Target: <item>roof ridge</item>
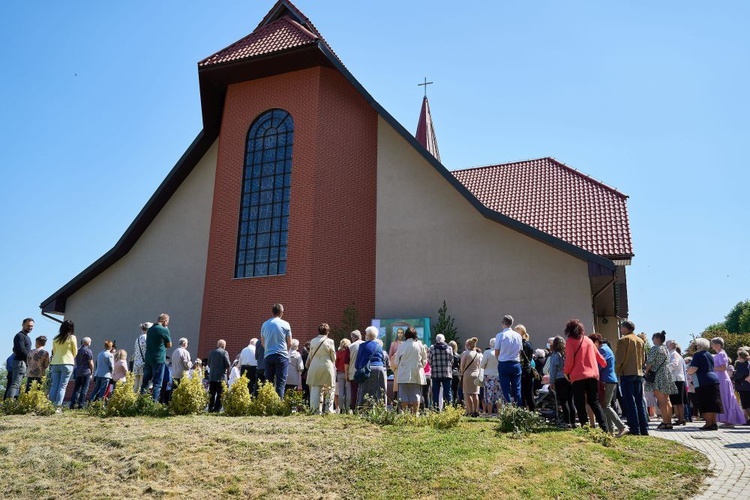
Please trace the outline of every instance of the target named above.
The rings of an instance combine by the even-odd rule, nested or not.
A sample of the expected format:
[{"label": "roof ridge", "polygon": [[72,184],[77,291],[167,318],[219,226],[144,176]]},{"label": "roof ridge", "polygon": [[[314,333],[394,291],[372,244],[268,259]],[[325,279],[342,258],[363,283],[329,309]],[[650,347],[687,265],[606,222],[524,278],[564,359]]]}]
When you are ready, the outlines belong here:
[{"label": "roof ridge", "polygon": [[629,199],[628,195],[594,177],[564,163],[551,156],[544,156],[546,157],[541,157],[502,163],[477,166],[462,169],[458,169],[451,171],[454,173],[508,166],[527,163],[544,160],[550,161],[570,172],[586,180],[596,184],[604,188],[625,199]]},{"label": "roof ridge", "polygon": [[222,56],[235,49],[241,49],[246,44],[248,40],[254,37],[262,37],[278,31],[280,25],[286,25],[306,36],[313,38],[308,44],[323,39],[291,18],[284,16],[258,29],[258,28],[252,32],[224,48],[217,51],[197,63],[199,67],[207,64],[216,59],[221,59]]},{"label": "roof ridge", "polygon": [[614,193],[628,200],[629,196],[615,188],[598,179],[597,179],[590,175],[582,172],[577,169],[570,166],[560,161],[553,157],[547,157],[545,158],[555,163],[573,173],[586,180],[590,181],[599,185]]}]

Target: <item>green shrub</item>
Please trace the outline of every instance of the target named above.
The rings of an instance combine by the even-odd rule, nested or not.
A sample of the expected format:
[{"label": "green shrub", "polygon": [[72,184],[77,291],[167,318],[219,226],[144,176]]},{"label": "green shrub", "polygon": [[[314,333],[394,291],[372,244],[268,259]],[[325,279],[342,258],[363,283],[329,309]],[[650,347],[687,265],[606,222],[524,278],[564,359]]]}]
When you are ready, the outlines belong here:
[{"label": "green shrub", "polygon": [[48,398],[45,390],[46,384],[46,376],[41,382],[33,381],[27,393],[23,388],[18,400],[18,414],[25,414],[32,413],[38,415],[49,415],[55,413],[55,409],[53,404]]},{"label": "green shrub", "polygon": [[446,429],[456,427],[464,413],[464,407],[455,407],[451,405],[445,405],[443,411],[437,412],[428,411],[425,417],[429,426],[438,429]]},{"label": "green shrub", "polygon": [[273,384],[269,382],[264,382],[259,384],[257,396],[252,399],[249,408],[248,414],[254,416],[261,416],[284,415],[283,403],[276,392]]},{"label": "green shrub", "polygon": [[250,414],[250,409],[252,401],[248,388],[248,379],[243,375],[235,381],[225,394],[222,402],[224,410],[224,415],[233,417],[236,416],[245,416]]},{"label": "green shrub", "polygon": [[25,414],[48,415],[55,413],[55,409],[52,403],[48,398],[45,389],[45,378],[40,383],[35,381],[31,384],[29,391],[25,391],[25,384],[22,384],[20,393],[18,398],[10,398],[3,401],[0,405],[0,414],[10,415],[17,414]]},{"label": "green shrub", "polygon": [[162,418],[170,416],[170,411],[169,406],[154,401],[152,396],[148,394],[138,395],[134,405],[132,416],[145,416],[158,418]]},{"label": "green shrub", "polygon": [[459,423],[464,412],[463,407],[455,407],[451,405],[447,405],[442,412],[428,411],[421,415],[416,415],[409,412],[400,413],[394,408],[389,409],[383,401],[374,402],[368,401],[358,412],[359,417],[371,423],[382,426],[389,425],[420,427],[432,427],[438,429],[446,429],[456,427]]},{"label": "green shrub", "polygon": [[382,426],[387,425],[395,425],[399,419],[399,415],[394,404],[394,408],[389,409],[383,401],[373,402],[370,401],[368,396],[365,396],[366,404],[359,408],[357,415],[367,421],[373,424]]},{"label": "green shrub", "polygon": [[91,416],[96,417],[100,417],[102,418],[107,416],[107,411],[102,400],[98,400],[92,402],[87,406],[85,411]]},{"label": "green shrub", "polygon": [[594,428],[589,426],[584,426],[575,429],[573,432],[578,435],[588,440],[602,445],[606,447],[610,447],[614,446],[616,438],[598,428]]},{"label": "green shrub", "polygon": [[133,376],[129,373],[127,376],[126,382],[117,384],[113,392],[108,399],[106,406],[106,416],[132,417],[137,415],[136,410],[136,403],[138,399],[138,395],[134,390]]},{"label": "green shrub", "polygon": [[498,409],[498,420],[497,431],[504,433],[512,433],[517,436],[536,431],[546,427],[544,419],[537,414],[524,408],[508,404],[501,404]]},{"label": "green shrub", "polygon": [[307,408],[304,398],[304,393],[302,390],[292,389],[286,391],[282,405],[282,415],[287,416],[293,413],[299,413],[306,412]]},{"label": "green shrub", "polygon": [[177,388],[173,391],[171,400],[169,406],[170,411],[176,415],[184,415],[197,414],[203,412],[208,403],[208,395],[204,389],[201,381],[198,377],[188,378],[187,377],[182,379]]}]

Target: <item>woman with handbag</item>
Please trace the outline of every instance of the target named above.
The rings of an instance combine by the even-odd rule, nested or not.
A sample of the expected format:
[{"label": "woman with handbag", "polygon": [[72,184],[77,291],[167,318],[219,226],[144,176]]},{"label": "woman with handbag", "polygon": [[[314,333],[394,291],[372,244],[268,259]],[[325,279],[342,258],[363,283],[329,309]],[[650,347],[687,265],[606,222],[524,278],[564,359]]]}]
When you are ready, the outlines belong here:
[{"label": "woman with handbag", "polygon": [[645,371],[645,390],[653,392],[660,410],[662,422],[656,429],[668,430],[672,429],[672,418],[673,410],[669,396],[677,393],[677,388],[671,371],[668,365],[670,356],[665,344],[667,334],[663,331],[654,334],[652,337],[653,346],[647,355]]},{"label": "woman with handbag", "polygon": [[318,335],[310,343],[310,354],[307,359],[306,364],[308,371],[306,383],[310,388],[310,405],[313,412],[317,414],[321,413],[321,405],[325,404],[325,412],[333,413],[334,392],[336,374],[335,370],[336,352],[334,341],[328,337],[330,327],[326,322],[318,326]]},{"label": "woman with handbag", "polygon": [[461,356],[460,367],[460,372],[462,379],[462,385],[467,416],[478,417],[480,384],[476,383],[480,375],[480,367],[482,355],[476,351],[476,345],[479,338],[473,337],[466,341],[465,345],[466,349]]}]

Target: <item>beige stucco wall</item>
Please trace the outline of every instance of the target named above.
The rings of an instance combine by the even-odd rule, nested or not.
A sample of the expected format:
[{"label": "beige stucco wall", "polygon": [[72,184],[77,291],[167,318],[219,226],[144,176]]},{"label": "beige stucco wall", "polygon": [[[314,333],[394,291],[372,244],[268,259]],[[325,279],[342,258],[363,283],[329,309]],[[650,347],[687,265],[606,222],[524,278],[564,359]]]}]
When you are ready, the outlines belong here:
[{"label": "beige stucco wall", "polygon": [[184,336],[189,339],[191,355],[196,354],[200,324],[217,153],[215,142],[136,243],[129,253],[74,294],[67,299],[65,318],[75,321],[77,337],[91,336],[95,353],[100,350],[104,339],[113,339],[131,355],[139,331],[138,324],[143,321],[155,321],[158,314],[165,312],[171,315],[170,327],[175,347],[177,339]]},{"label": "beige stucco wall", "polygon": [[378,142],[376,314],[379,318],[431,316],[433,322],[437,320],[437,311],[445,298],[449,313],[455,318],[460,339],[478,336],[483,347],[498,330],[500,317],[510,313],[529,330],[535,347],[543,347],[548,337],[561,334],[567,319],[580,318],[589,330],[593,323],[587,263],[570,255],[485,218],[388,124],[380,118]]}]

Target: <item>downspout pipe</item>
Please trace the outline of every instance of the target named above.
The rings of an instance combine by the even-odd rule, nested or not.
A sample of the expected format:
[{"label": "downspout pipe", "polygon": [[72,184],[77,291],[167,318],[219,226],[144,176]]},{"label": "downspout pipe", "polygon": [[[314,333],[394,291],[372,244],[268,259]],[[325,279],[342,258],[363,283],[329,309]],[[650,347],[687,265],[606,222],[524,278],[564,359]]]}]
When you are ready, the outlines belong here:
[{"label": "downspout pipe", "polygon": [[45,317],[50,319],[58,323],[62,324],[63,322],[63,321],[51,315],[44,311],[42,311],[42,315]]}]

